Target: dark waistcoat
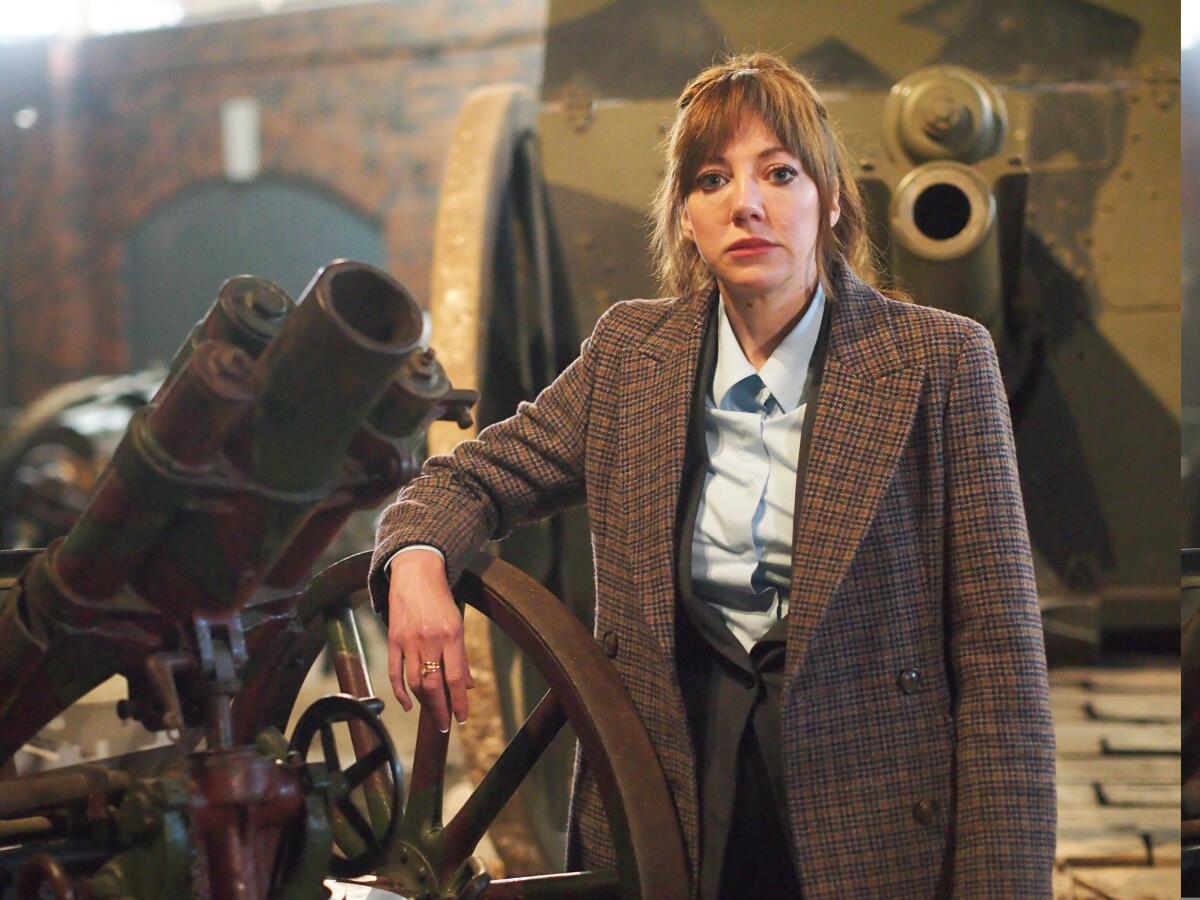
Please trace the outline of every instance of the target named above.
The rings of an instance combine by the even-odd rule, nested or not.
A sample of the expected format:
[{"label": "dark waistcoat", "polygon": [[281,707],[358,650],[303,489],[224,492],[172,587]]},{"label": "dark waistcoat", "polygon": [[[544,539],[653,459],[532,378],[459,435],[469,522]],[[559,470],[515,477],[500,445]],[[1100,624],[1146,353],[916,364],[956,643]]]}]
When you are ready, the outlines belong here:
[{"label": "dark waistcoat", "polygon": [[[697,776],[701,815],[700,896],[704,900],[753,891],[756,896],[798,896],[790,854],[780,747],[779,699],[784,679],[787,620],[782,617],[748,653],[709,604],[695,595],[692,580],[692,538],[705,480],[708,456],[705,434],[705,399],[710,389],[717,353],[717,299],[710,310],[693,390],[680,499],[676,567],[681,615],[676,617],[677,639],[676,663],[698,765]],[[799,508],[828,332],[829,312],[827,304],[810,366],[812,379],[803,423],[794,510]]]}]

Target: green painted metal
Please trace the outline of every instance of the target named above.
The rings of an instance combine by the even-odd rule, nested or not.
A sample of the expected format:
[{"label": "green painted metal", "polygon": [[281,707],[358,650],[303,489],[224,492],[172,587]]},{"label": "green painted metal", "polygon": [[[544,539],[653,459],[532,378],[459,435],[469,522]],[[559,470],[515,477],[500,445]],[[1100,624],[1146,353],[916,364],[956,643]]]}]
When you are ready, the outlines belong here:
[{"label": "green painted metal", "polygon": [[[352,607],[343,605],[326,618],[327,644],[341,690],[352,697],[365,699],[373,696],[366,658]],[[393,785],[386,768],[380,768],[370,774],[363,786],[369,818],[376,834],[384,834],[393,815]],[[365,758],[379,745],[365,721],[351,720],[348,724],[353,745],[358,758]]]},{"label": "green painted metal", "polygon": [[[917,302],[950,307],[986,322],[997,339],[1010,398],[1039,587],[1049,631],[1060,608],[1086,608],[1093,629],[1118,635],[1171,626],[1175,614],[1180,495],[1177,465],[1180,455],[1180,90],[1179,19],[1174,6],[1119,0],[1063,0],[1042,4],[1016,0],[862,0],[808,3],[726,0],[551,0],[538,131],[554,229],[554,245],[581,335],[617,299],[658,295],[646,251],[644,214],[661,173],[661,141],[682,85],[724,52],[760,49],[777,51],[813,79],[857,167],[885,272],[911,289]],[[996,229],[975,256],[951,262],[913,255],[896,220],[908,177],[957,161],[979,183],[978,198],[996,202]],[[947,136],[944,153],[922,156],[920,132],[941,126],[920,93],[946,72],[967,72],[980,90],[940,87],[925,99],[955,96],[977,113],[979,97],[1003,107],[1003,121],[978,148],[959,147]]]},{"label": "green painted metal", "polygon": [[329,817],[331,783],[323,766],[316,764],[306,767],[307,793],[305,804],[305,816],[302,840],[284,850],[292,855],[293,864],[272,895],[272,900],[326,900],[328,894],[323,882],[333,852],[334,836]]},{"label": "green painted metal", "polygon": [[195,844],[189,827],[191,798],[188,786],[179,779],[168,777],[161,779],[142,782],[126,793],[115,815],[120,837],[130,848],[110,859],[94,876],[82,880],[81,889],[91,891],[98,900],[171,900],[191,894]]}]

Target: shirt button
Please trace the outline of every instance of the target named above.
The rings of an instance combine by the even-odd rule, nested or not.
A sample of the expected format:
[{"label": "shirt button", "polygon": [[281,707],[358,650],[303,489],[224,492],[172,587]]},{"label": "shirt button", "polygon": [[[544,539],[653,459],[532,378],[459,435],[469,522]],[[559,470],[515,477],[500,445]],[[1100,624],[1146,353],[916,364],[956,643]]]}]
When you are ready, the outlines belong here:
[{"label": "shirt button", "polygon": [[901,670],[897,677],[897,682],[901,691],[906,694],[912,694],[916,692],[919,686],[920,678],[920,674],[918,670],[911,668]]},{"label": "shirt button", "polygon": [[935,801],[928,799],[922,799],[913,804],[913,816],[916,822],[926,826],[934,824],[938,818],[939,810],[939,806]]},{"label": "shirt button", "polygon": [[618,638],[615,632],[611,630],[607,630],[603,634],[601,641],[604,652],[610,658],[615,658],[618,652],[619,646]]}]

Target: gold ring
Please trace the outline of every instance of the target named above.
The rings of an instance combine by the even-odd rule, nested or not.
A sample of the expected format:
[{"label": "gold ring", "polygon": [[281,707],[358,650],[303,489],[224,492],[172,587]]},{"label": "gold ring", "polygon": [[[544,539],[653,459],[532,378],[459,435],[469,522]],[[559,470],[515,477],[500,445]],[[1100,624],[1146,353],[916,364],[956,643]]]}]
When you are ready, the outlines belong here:
[{"label": "gold ring", "polygon": [[441,670],[441,662],[433,660],[429,660],[422,663],[421,670],[421,675],[427,675],[436,673]]}]

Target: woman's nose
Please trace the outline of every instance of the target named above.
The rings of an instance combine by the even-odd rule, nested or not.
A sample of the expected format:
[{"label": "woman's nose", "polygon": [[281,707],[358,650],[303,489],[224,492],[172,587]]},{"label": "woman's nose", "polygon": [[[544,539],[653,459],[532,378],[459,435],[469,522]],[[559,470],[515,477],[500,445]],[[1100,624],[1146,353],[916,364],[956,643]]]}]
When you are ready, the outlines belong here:
[{"label": "woman's nose", "polygon": [[754,179],[737,179],[734,184],[735,190],[733,212],[733,218],[735,223],[743,221],[761,219],[763,215],[762,196],[758,186]]}]

